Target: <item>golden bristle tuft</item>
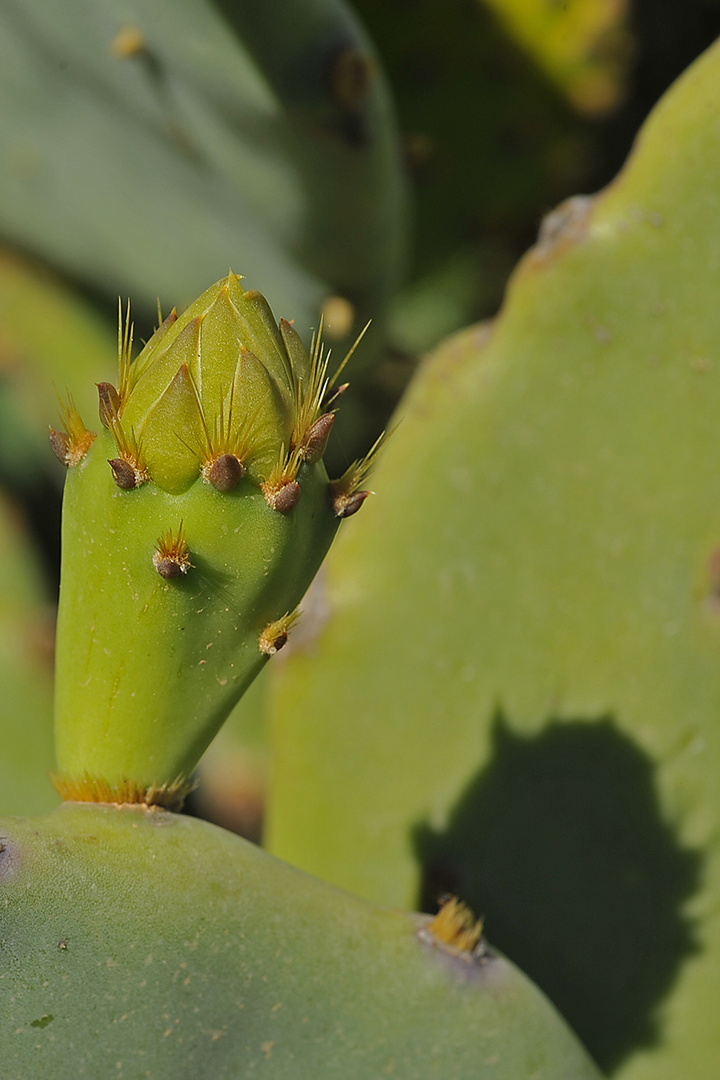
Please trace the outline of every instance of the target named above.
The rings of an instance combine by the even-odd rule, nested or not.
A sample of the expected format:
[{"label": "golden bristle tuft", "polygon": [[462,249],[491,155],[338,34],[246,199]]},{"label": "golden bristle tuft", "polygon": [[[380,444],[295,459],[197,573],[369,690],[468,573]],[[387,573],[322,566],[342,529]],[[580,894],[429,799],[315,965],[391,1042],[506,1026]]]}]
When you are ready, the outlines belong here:
[{"label": "golden bristle tuft", "polygon": [[296,480],[303,458],[299,447],[287,453],[282,446],[279,457],[268,476],[260,486],[266,501],[270,507],[284,513],[289,512],[297,503],[300,497],[300,487]]},{"label": "golden bristle tuft", "polygon": [[51,774],[51,780],[55,789],[64,801],[80,802],[148,807],[156,806],[171,810],[180,810],[186,798],[196,785],[193,781],[181,776],[169,784],[142,786],[131,780],[123,780],[116,783],[110,783],[103,779],[86,774],[81,777],[71,777],[60,774]]},{"label": "golden bristle tuft", "polygon": [[187,573],[192,566],[189,549],[186,541],[183,522],[181,522],[177,531],[170,529],[162,534],[156,545],[156,549],[153,555],[153,565],[157,572],[166,579],[176,578]]},{"label": "golden bristle tuft", "polygon": [[364,458],[355,460],[339,478],[330,482],[329,486],[331,498],[335,512],[340,517],[346,517],[357,511],[369,492],[360,490],[361,486],[368,476],[375,464],[380,451],[392,433],[383,432],[375,442],[368,453]]},{"label": "golden bristle tuft", "polygon": [[[263,403],[258,405],[253,414],[245,418],[238,424],[234,425],[234,409],[237,391],[237,371],[230,390],[227,408],[224,399],[220,401],[219,409],[214,419],[211,431],[199,396],[196,391],[197,401],[201,423],[201,438],[200,455],[202,463],[201,474],[204,481],[223,491],[232,490],[245,474],[245,463],[252,453],[255,446],[254,428]],[[234,458],[238,467],[230,470],[217,467],[218,463]]]},{"label": "golden bristle tuft", "polygon": [[473,953],[479,945],[483,927],[483,919],[476,919],[470,908],[456,897],[452,896],[442,902],[438,913],[426,928],[436,941],[464,953]]},{"label": "golden bristle tuft", "polygon": [[96,433],[89,430],[85,425],[71,395],[69,393],[66,401],[60,400],[60,412],[63,429],[60,433],[50,429],[50,440],[52,448],[58,458],[66,465],[72,467],[77,466],[90,448],[96,437]]},{"label": "golden bristle tuft", "polygon": [[118,417],[129,397],[132,388],[131,383],[131,370],[134,327],[130,320],[130,303],[128,299],[124,320],[123,317],[122,302],[119,298],[118,303],[118,379],[120,403],[118,413]]},{"label": "golden bristle tuft", "polygon": [[322,339],[324,324],[323,317],[321,317],[318,331],[313,335],[310,352],[310,373],[306,386],[299,378],[295,385],[295,421],[291,437],[291,449],[298,452],[301,460],[313,456],[313,432],[319,419],[323,415],[324,405],[330,385],[334,385],[368,330],[370,323],[366,324],[341,363],[330,379],[327,374],[331,350],[326,350]]},{"label": "golden bristle tuft", "polygon": [[287,643],[289,631],[299,618],[300,614],[299,608],[282,616],[278,619],[268,624],[259,636],[258,647],[263,654],[270,656],[275,654]]}]

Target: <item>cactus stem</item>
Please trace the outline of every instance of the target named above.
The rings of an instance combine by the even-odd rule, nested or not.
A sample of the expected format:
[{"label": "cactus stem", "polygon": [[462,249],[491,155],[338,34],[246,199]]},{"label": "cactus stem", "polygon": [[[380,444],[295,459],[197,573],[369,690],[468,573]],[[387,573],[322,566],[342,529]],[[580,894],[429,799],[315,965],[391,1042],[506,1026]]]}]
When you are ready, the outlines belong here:
[{"label": "cactus stem", "polygon": [[476,919],[470,908],[456,897],[450,896],[441,899],[439,911],[432,921],[422,928],[420,936],[434,944],[440,944],[462,953],[478,955],[483,927],[483,919]]},{"label": "cactus stem", "polygon": [[258,643],[259,651],[268,656],[274,655],[287,643],[289,631],[301,615],[299,609],[295,610],[282,616],[278,619],[268,624],[259,636]]},{"label": "cactus stem", "polygon": [[153,566],[162,577],[169,580],[177,578],[186,573],[192,566],[189,549],[187,545],[182,520],[176,533],[171,529],[162,534],[156,545],[156,549],[153,555]]},{"label": "cactus stem", "polygon": [[73,777],[57,773],[51,773],[50,778],[55,789],[64,801],[99,803],[121,805],[135,805],[143,807],[161,807],[172,810],[180,810],[186,797],[196,787],[196,782],[180,776],[170,783],[142,786],[128,779],[114,783],[110,783],[103,779],[85,774],[81,777]]},{"label": "cactus stem", "polygon": [[60,399],[60,412],[63,425],[63,431],[57,431],[51,428],[49,436],[51,447],[58,458],[64,465],[71,467],[77,466],[92,445],[96,437],[95,433],[86,428],[72,397],[68,394],[67,402]]}]

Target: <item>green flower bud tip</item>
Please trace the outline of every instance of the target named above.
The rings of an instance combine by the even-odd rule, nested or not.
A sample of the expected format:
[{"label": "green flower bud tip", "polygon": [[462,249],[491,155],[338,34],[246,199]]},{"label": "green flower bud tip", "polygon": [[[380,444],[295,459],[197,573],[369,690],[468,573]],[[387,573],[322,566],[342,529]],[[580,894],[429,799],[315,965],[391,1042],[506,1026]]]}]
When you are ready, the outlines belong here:
[{"label": "green flower bud tip", "polygon": [[179,803],[201,753],[262,665],[283,646],[298,615],[296,607],[327,550],[341,518],[355,512],[367,493],[358,490],[381,444],[331,484],[322,460],[335,417],[328,405],[339,396],[332,387],[353,350],[331,380],[320,330],[308,354],[290,322],[276,324],[265,298],[241,287],[239,276],[232,274],[212,287],[179,317],[173,310],[133,360],[129,308],[119,319],[118,384],[98,384],[100,434],[87,431],[71,401],[63,409],[64,431],[50,435],[55,452],[69,467],[63,514],[63,554],[57,639],[56,732],[59,792],[70,799]]}]

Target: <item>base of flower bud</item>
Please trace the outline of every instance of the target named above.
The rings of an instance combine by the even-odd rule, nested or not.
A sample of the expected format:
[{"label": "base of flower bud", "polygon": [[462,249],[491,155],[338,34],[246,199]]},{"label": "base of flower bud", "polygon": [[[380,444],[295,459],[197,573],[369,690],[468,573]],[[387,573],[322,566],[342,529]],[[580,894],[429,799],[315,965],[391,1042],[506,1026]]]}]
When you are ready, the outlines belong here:
[{"label": "base of flower bud", "polygon": [[180,776],[171,783],[155,784],[145,786],[128,779],[112,784],[103,779],[86,774],[81,777],[71,777],[63,774],[51,773],[50,778],[53,786],[64,801],[95,803],[123,806],[130,805],[145,807],[160,807],[171,810],[179,811],[188,795],[196,786],[197,782]]}]

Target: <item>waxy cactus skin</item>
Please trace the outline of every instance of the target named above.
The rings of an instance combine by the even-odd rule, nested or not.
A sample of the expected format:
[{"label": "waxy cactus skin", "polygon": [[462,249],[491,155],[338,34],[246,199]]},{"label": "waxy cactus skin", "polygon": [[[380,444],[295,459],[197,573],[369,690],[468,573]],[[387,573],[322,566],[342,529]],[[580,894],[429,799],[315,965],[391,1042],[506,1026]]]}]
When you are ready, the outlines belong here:
[{"label": "waxy cactus skin", "polygon": [[331,424],[322,404],[328,388],[327,363],[318,339],[309,357],[291,324],[276,325],[265,298],[243,289],[232,273],[201,296],[180,318],[170,314],[135,360],[131,361],[132,335],[128,318],[121,334],[118,386],[99,384],[99,434],[87,439],[78,418],[50,440],[69,465],[63,515],[63,560],[57,643],[56,723],[59,791],[69,798],[96,799],[111,796],[177,805],[203,750],[268,657],[284,644],[296,607],[329,546],[340,520],[321,457]]}]

